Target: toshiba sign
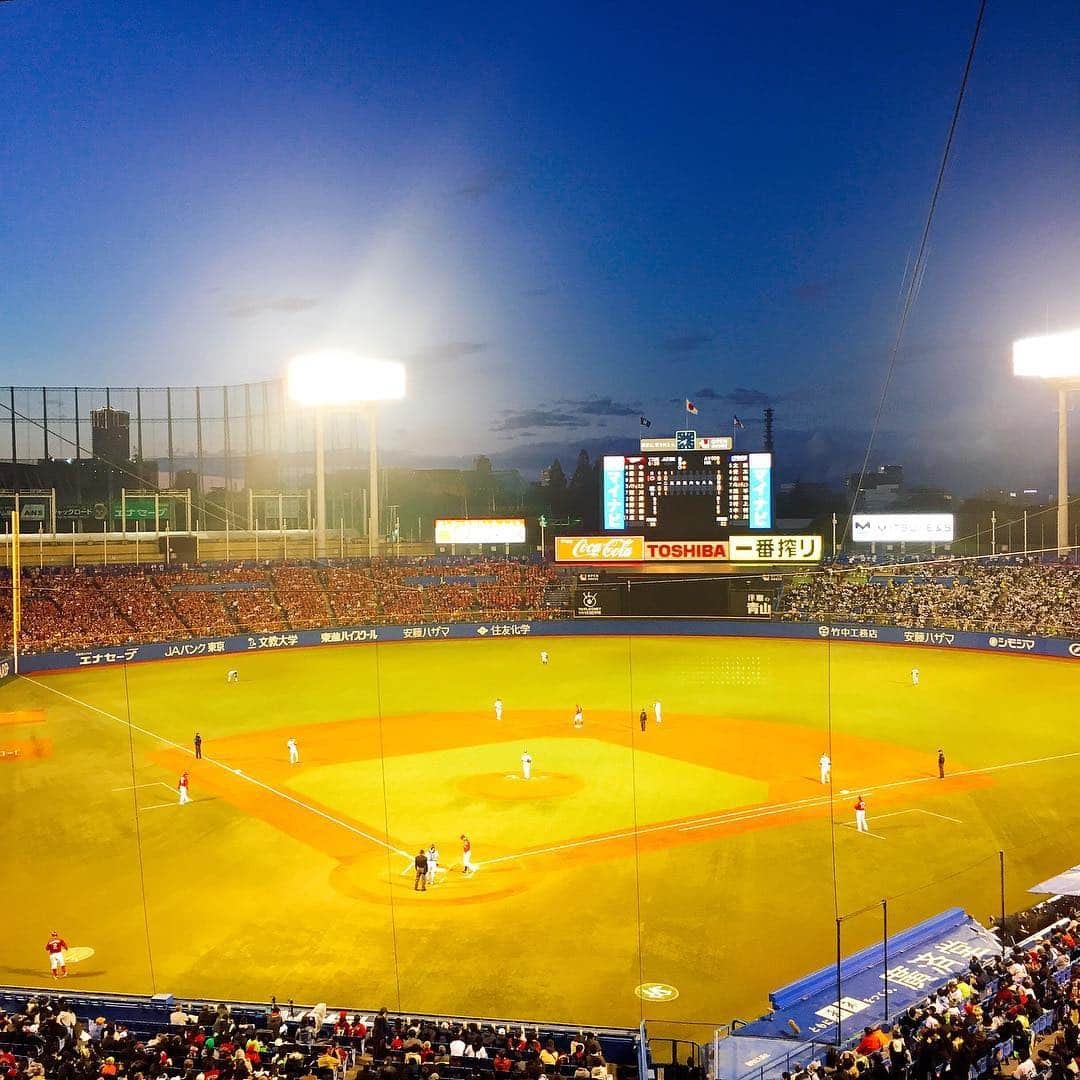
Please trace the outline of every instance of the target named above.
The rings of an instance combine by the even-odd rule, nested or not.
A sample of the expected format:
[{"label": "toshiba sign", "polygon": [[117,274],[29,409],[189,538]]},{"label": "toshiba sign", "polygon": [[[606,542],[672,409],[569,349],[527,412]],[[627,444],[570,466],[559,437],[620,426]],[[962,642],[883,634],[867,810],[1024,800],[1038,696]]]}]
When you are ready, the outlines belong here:
[{"label": "toshiba sign", "polygon": [[648,541],[639,535],[619,537],[557,537],[555,547],[556,561],[572,563],[599,563],[610,564],[648,562],[677,562],[726,561],[728,557],[728,543],[720,541]]},{"label": "toshiba sign", "polygon": [[645,541],[645,561],[726,561],[729,556],[728,543],[719,541]]}]

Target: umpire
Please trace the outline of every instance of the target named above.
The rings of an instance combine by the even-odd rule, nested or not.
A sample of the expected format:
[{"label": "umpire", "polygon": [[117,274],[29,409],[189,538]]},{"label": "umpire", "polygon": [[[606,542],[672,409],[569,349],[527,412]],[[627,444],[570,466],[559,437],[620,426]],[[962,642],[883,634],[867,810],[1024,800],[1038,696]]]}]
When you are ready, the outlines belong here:
[{"label": "umpire", "polygon": [[426,878],[428,867],[428,859],[425,852],[421,847],[414,859],[415,878],[414,885],[414,891],[426,891]]}]

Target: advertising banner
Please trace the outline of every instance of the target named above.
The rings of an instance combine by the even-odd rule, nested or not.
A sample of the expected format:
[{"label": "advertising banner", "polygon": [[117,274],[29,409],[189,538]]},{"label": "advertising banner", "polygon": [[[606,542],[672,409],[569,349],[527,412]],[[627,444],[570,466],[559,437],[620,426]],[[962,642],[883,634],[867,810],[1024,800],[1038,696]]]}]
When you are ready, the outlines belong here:
[{"label": "advertising banner", "polygon": [[749,458],[749,529],[767,529],[772,527],[772,500],[771,481],[772,453],[750,453]]},{"label": "advertising banner", "polygon": [[823,555],[823,541],[821,535],[790,535],[734,536],[730,537],[730,558],[732,562],[777,563],[812,563],[820,561]]},{"label": "advertising banner", "polygon": [[555,557],[557,562],[568,563],[632,563],[644,561],[644,538],[640,536],[608,537],[590,537],[560,536],[555,538]]},{"label": "advertising banner", "polygon": [[602,479],[603,493],[602,491],[603,529],[617,531],[625,528],[625,498],[624,494],[625,474],[625,461],[624,457],[605,456],[603,460]]},{"label": "advertising banner", "polygon": [[589,585],[576,591],[574,598],[574,618],[610,617],[622,615],[621,602],[623,590],[619,585]]},{"label": "advertising banner", "polygon": [[852,519],[852,540],[861,543],[949,543],[954,540],[954,514],[855,514]]},{"label": "advertising banner", "polygon": [[646,540],[644,544],[644,561],[661,562],[676,562],[727,561],[729,556],[729,544],[725,541],[652,541]]},{"label": "advertising banner", "polygon": [[526,521],[520,517],[510,519],[435,519],[435,545],[523,544],[526,540]]},{"label": "advertising banner", "polygon": [[[420,623],[408,625],[353,626],[286,632],[95,647],[82,650],[20,655],[19,670],[24,673],[220,655],[316,646],[378,644],[415,641],[611,635],[757,638],[832,641],[846,643],[900,645],[938,649],[967,649],[1008,655],[1050,657],[1080,663],[1080,640],[959,631],[936,628],[909,628],[848,623],[770,622],[749,610],[749,603],[765,603],[758,598],[765,588],[748,590],[748,618],[638,618],[468,623]],[[591,608],[604,605],[600,596]]]}]

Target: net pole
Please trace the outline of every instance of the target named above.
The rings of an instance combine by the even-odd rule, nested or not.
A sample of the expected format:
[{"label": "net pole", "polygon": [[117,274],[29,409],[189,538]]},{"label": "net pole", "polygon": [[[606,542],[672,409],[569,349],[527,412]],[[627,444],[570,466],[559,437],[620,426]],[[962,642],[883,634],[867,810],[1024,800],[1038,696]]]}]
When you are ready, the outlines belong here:
[{"label": "net pole", "polygon": [[11,524],[12,532],[11,560],[12,582],[12,620],[13,666],[15,674],[19,674],[19,635],[21,620],[21,561],[19,516],[17,510],[12,512]]}]

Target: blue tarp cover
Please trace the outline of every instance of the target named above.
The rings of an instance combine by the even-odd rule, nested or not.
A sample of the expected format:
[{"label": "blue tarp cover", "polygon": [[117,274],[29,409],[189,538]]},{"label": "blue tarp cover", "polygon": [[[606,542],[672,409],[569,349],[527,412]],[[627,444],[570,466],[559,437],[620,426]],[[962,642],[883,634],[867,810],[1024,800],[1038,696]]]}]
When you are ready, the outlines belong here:
[{"label": "blue tarp cover", "polygon": [[[775,1012],[738,1030],[731,1041],[748,1044],[731,1050],[733,1062],[754,1061],[750,1067],[734,1074],[719,1073],[724,1080],[737,1080],[748,1073],[777,1076],[792,1052],[811,1040],[835,1042],[839,1012],[842,1040],[860,1033],[863,1027],[885,1022],[885,976],[881,943],[845,958],[841,965],[842,997],[837,1001],[835,965],[827,966],[769,994]],[[972,956],[984,957],[1000,952],[999,939],[959,908],[954,908],[888,938],[888,1016],[893,1017],[966,969]],[[800,1034],[795,1036],[792,1021]]]},{"label": "blue tarp cover", "polygon": [[1080,866],[1074,866],[1057,875],[1030,888],[1029,892],[1076,896],[1080,896]]}]

